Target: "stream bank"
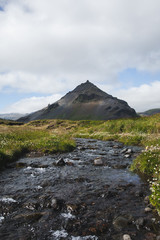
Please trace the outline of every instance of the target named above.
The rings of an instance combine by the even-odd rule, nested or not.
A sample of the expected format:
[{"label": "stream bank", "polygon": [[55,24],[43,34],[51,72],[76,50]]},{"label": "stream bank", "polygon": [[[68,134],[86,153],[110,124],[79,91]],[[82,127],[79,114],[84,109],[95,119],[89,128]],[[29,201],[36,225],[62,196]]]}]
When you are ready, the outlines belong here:
[{"label": "stream bank", "polygon": [[7,240],[27,240],[31,239],[44,240],[57,240],[61,239],[76,240],[98,240],[122,240],[126,234],[133,240],[155,240],[159,234],[160,223],[156,220],[150,205],[146,196],[149,195],[148,186],[138,175],[132,173],[128,170],[133,159],[141,152],[141,148],[132,146],[126,147],[121,143],[110,141],[107,142],[103,141],[87,139],[77,139],[77,147],[73,152],[33,158],[29,157],[23,158],[12,164],[4,171],[0,174],[0,239]]}]

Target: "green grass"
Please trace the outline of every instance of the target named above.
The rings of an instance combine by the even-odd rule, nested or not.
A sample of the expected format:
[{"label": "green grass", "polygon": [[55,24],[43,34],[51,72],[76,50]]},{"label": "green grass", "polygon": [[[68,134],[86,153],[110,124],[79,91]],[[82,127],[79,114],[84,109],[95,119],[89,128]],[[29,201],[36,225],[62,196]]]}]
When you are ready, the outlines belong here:
[{"label": "green grass", "polygon": [[150,187],[151,192],[150,199],[151,204],[157,209],[157,211],[159,214],[160,216],[160,145],[158,144],[156,145],[154,145],[146,146],[146,148],[134,161],[131,167],[131,170],[134,171],[138,172],[144,175],[148,180]]},{"label": "green grass", "polygon": [[102,140],[114,140],[122,142],[127,145],[136,145],[143,146],[145,150],[134,160],[132,165],[131,170],[136,172],[144,176],[148,180],[151,192],[150,201],[160,215],[160,114],[156,114],[156,115],[148,117],[144,117],[133,119],[113,120],[97,122],[93,121],[79,121],[77,130],[73,134],[75,137],[94,138]]},{"label": "green grass", "polygon": [[6,163],[17,159],[27,152],[35,151],[44,154],[48,154],[58,152],[71,151],[75,146],[75,142],[73,138],[77,137],[98,139],[103,140],[113,140],[122,142],[127,145],[136,145],[143,146],[145,150],[134,160],[130,169],[144,175],[148,179],[151,191],[150,201],[154,205],[160,215],[160,114],[157,114],[149,117],[143,117],[131,119],[124,119],[104,121],[99,121],[83,120],[79,121],[63,120],[37,120],[21,126],[15,125],[11,123],[3,121],[0,125],[0,167],[3,167]]},{"label": "green grass", "polygon": [[59,152],[72,151],[75,146],[75,141],[69,136],[71,135],[63,134],[65,135],[58,134],[56,135],[51,132],[44,129],[35,129],[26,127],[22,126],[24,127],[13,128],[9,127],[8,126],[6,130],[1,129],[0,136],[0,168],[3,168],[8,163],[16,160],[28,152],[37,152],[41,154],[45,154],[45,153],[49,154]]},{"label": "green grass", "polygon": [[15,125],[19,125],[19,126],[24,124],[22,122],[18,122],[11,120],[0,119],[0,125],[4,125],[3,124],[12,126]]}]

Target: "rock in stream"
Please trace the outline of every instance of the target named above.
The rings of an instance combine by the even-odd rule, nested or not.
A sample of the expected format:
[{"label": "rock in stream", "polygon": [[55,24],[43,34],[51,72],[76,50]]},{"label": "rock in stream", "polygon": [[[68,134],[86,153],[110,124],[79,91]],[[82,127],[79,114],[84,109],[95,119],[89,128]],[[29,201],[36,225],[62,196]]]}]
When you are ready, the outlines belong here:
[{"label": "rock in stream", "polygon": [[[0,174],[0,239],[7,240],[27,240],[31,239],[40,240],[58,240],[62,239],[73,240],[119,240],[126,239],[139,240],[156,239],[156,235],[160,235],[159,229],[160,225],[153,213],[153,209],[150,211],[144,211],[148,207],[148,202],[143,200],[149,195],[148,186],[141,180],[139,176],[130,172],[129,167],[133,159],[141,152],[141,148],[131,146],[127,148],[120,143],[111,141],[107,142],[88,139],[77,139],[77,147],[73,152],[33,158],[22,158],[17,162],[12,164]],[[129,157],[125,157],[128,153]]]}]

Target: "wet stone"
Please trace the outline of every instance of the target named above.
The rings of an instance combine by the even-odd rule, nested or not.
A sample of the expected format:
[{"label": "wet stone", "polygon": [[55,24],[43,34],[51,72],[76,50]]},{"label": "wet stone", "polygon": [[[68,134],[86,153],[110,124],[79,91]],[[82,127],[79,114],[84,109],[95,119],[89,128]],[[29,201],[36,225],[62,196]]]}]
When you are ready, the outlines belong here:
[{"label": "wet stone", "polygon": [[121,153],[126,153],[127,152],[127,148],[124,148],[124,149],[119,152]]},{"label": "wet stone", "polygon": [[30,167],[35,168],[39,168],[40,166],[40,164],[36,163],[32,163],[31,162]]},{"label": "wet stone", "polygon": [[83,151],[85,150],[85,147],[79,147],[81,146],[77,147],[78,150]]},{"label": "wet stone", "polygon": [[124,235],[123,236],[123,240],[132,240],[130,236],[131,235],[126,234]]},{"label": "wet stone", "polygon": [[53,198],[51,200],[51,207],[56,208],[57,208],[57,199]]},{"label": "wet stone", "polygon": [[126,153],[131,154],[132,153],[132,149],[128,149],[126,152]]},{"label": "wet stone", "polygon": [[20,214],[14,217],[15,220],[22,219],[29,221],[38,221],[44,214],[44,212],[37,212],[33,213],[28,213]]},{"label": "wet stone", "polygon": [[103,166],[103,162],[101,158],[96,158],[94,161],[94,165],[97,166]]},{"label": "wet stone", "polygon": [[23,208],[25,208],[33,211],[38,208],[38,203],[36,201],[32,200],[32,201],[27,202],[23,204]]},{"label": "wet stone", "polygon": [[41,184],[42,187],[45,187],[50,186],[51,182],[47,180],[44,180]]},{"label": "wet stone", "polygon": [[49,196],[45,195],[41,195],[40,197],[39,195],[39,204],[41,208],[46,208],[50,207],[51,202],[50,201]]},{"label": "wet stone", "polygon": [[140,230],[140,228],[144,226],[144,218],[140,217],[142,218],[138,218],[135,222],[135,224],[138,230]]},{"label": "wet stone", "polygon": [[50,166],[46,164],[47,165],[43,164],[41,164],[40,163],[39,168],[48,168]]},{"label": "wet stone", "polygon": [[149,207],[147,207],[144,209],[146,213],[151,212],[153,210]]},{"label": "wet stone", "polygon": [[116,164],[112,167],[115,169],[124,169],[128,167],[130,165],[127,163],[125,164],[117,164],[116,166]]},{"label": "wet stone", "polygon": [[115,151],[112,155],[115,156],[119,156],[119,153]]},{"label": "wet stone", "polygon": [[77,161],[81,159],[78,157],[73,157],[72,159]]},{"label": "wet stone", "polygon": [[69,204],[67,204],[67,211],[70,212],[76,212],[76,211],[78,207],[77,205]]},{"label": "wet stone", "polygon": [[54,209],[58,209],[62,208],[62,206],[63,200],[60,200],[53,197],[53,199],[51,196],[45,195],[43,195],[39,197],[39,205],[41,208],[42,209],[50,209],[50,208]]},{"label": "wet stone", "polygon": [[126,159],[127,158],[130,158],[132,156],[129,154],[125,154]]},{"label": "wet stone", "polygon": [[81,181],[81,183],[84,182],[89,182],[89,179],[88,178],[80,177],[78,178],[76,178],[75,181],[80,183]]},{"label": "wet stone", "polygon": [[141,190],[135,192],[135,196],[139,197],[143,197],[144,196],[144,192]]},{"label": "wet stone", "polygon": [[123,146],[121,145],[113,145],[113,148],[118,149],[116,148],[121,148]]},{"label": "wet stone", "polygon": [[61,159],[56,162],[56,165],[59,166],[65,166],[66,164],[66,163],[62,157]]},{"label": "wet stone", "polygon": [[74,166],[74,163],[72,162],[68,162],[70,161],[66,162],[66,165],[70,166]]},{"label": "wet stone", "polygon": [[27,164],[22,162],[17,162],[16,165],[17,168],[23,168],[27,166]]},{"label": "wet stone", "polygon": [[146,196],[144,199],[144,203],[147,204],[149,204],[149,196]]},{"label": "wet stone", "polygon": [[129,222],[128,219],[122,216],[118,216],[118,217],[114,219],[113,224],[114,228],[118,230],[121,230],[128,225]]}]

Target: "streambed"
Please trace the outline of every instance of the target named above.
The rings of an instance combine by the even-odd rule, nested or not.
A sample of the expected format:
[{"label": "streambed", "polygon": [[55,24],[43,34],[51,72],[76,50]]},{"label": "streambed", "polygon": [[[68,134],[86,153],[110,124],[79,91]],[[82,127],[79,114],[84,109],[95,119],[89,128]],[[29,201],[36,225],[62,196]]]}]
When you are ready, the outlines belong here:
[{"label": "streambed", "polygon": [[5,170],[0,175],[0,239],[7,240],[27,240],[31,239],[44,240],[58,240],[62,239],[75,240],[102,240],[122,240],[124,234],[129,234],[132,240],[155,240],[160,224],[155,218],[146,197],[149,193],[147,184],[141,180],[139,176],[130,172],[128,169],[133,159],[141,152],[141,148],[132,146],[127,147],[120,143],[110,141],[106,142],[102,141],[87,139],[77,139],[77,147],[73,152],[40,157],[28,157],[20,159],[18,162],[12,164]]}]

